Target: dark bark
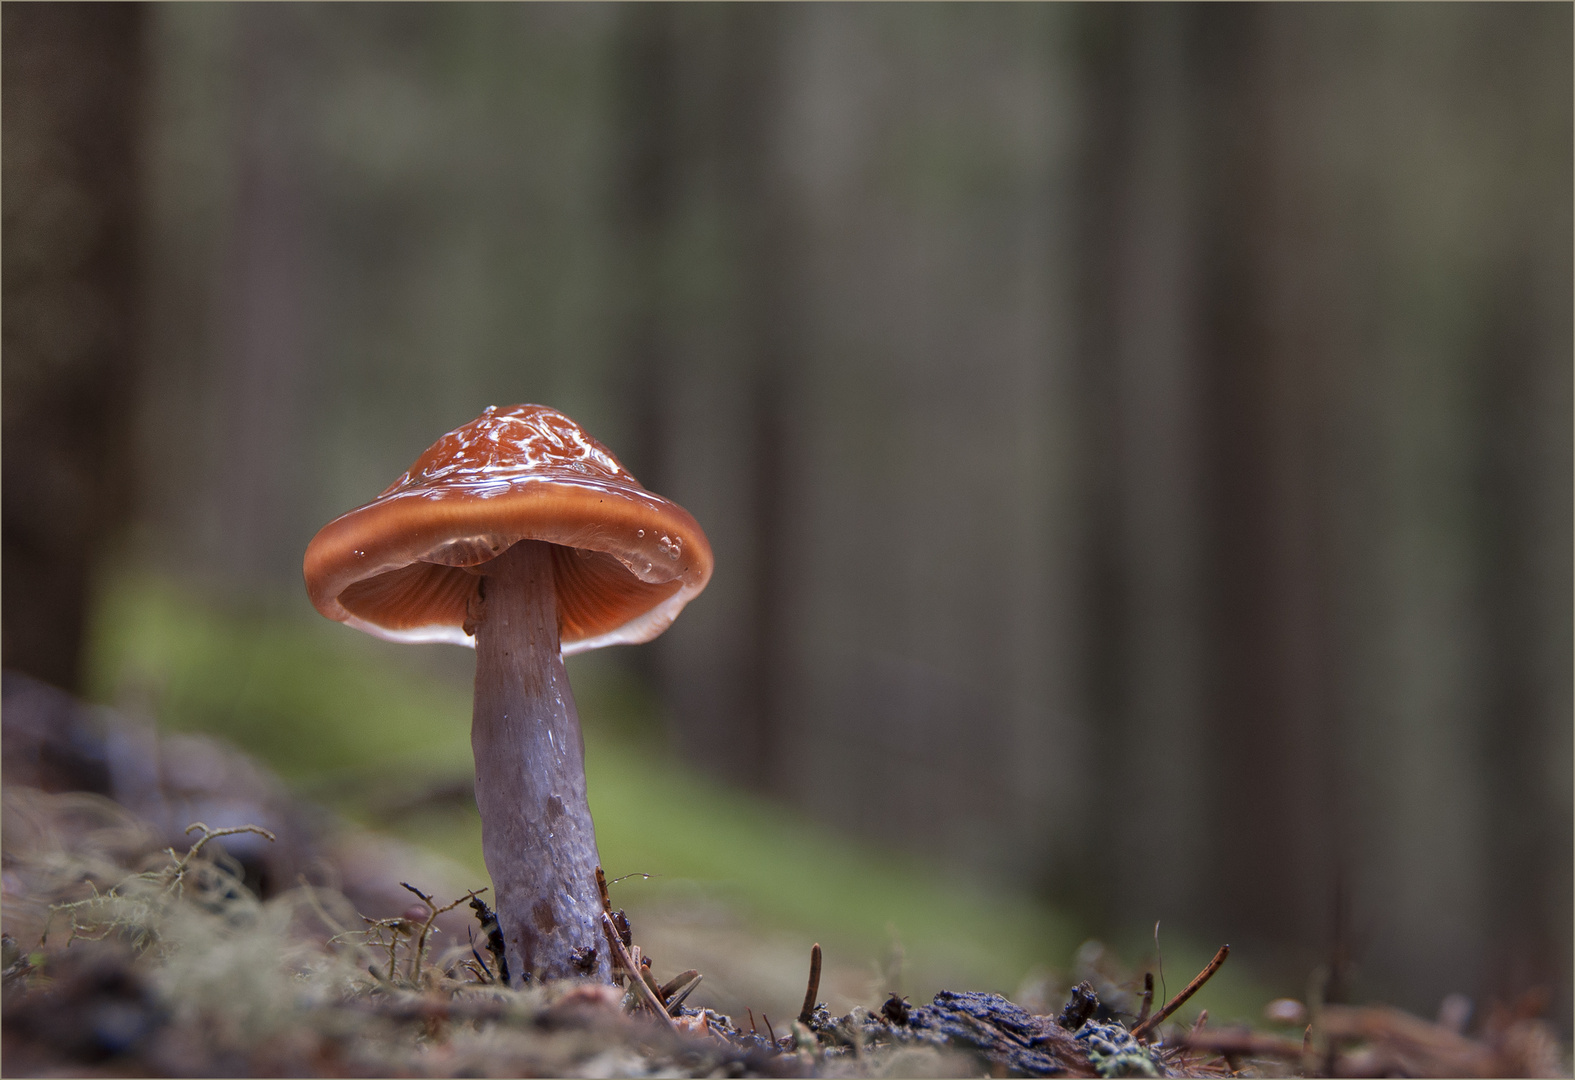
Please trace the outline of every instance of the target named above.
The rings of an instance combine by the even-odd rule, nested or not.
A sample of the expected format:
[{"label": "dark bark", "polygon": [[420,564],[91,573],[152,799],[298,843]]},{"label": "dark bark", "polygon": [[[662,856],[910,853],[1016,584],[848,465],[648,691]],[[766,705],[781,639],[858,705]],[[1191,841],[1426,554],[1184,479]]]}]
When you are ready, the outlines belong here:
[{"label": "dark bark", "polygon": [[572,694],[561,656],[550,544],[524,540],[482,567],[485,585],[476,623],[477,660],[472,737],[476,768],[476,798],[482,821],[484,858],[494,886],[496,911],[506,943],[510,982],[591,976],[610,982],[610,961],[598,927],[601,903],[593,872],[600,862],[586,792],[583,739]]},{"label": "dark bark", "polygon": [[313,188],[307,154],[300,135],[303,91],[315,76],[312,43],[299,9],[248,7],[239,9],[237,168],[227,295],[222,296],[221,398],[212,415],[222,425],[221,452],[209,477],[220,512],[219,550],[209,553],[225,567],[226,574],[242,581],[262,581],[299,561],[299,534],[281,536],[263,523],[290,519],[302,486],[297,453],[308,406],[310,285],[314,269],[309,208]]},{"label": "dark bark", "polygon": [[[627,255],[624,342],[626,365],[619,389],[625,395],[632,436],[621,458],[651,491],[669,490],[666,456],[670,439],[665,426],[672,422],[675,357],[669,316],[672,300],[663,258],[672,233],[679,176],[679,153],[675,94],[679,56],[674,29],[675,11],[663,5],[636,5],[623,10],[618,47],[619,135],[622,157],[615,215]],[[661,645],[632,651],[623,662],[650,684],[662,690]]]},{"label": "dark bark", "polygon": [[729,62],[724,68],[726,106],[719,118],[722,164],[734,202],[733,211],[741,245],[739,264],[740,312],[744,345],[750,355],[747,407],[754,436],[751,495],[747,517],[755,572],[751,590],[745,684],[753,689],[741,711],[752,719],[749,735],[739,743],[744,759],[739,770],[757,789],[787,795],[790,787],[780,765],[787,742],[788,640],[792,584],[789,577],[787,553],[792,532],[790,467],[794,434],[788,416],[795,395],[790,376],[798,348],[794,336],[798,307],[794,294],[794,229],[786,189],[773,151],[781,117],[779,57],[786,31],[781,13],[761,7],[735,10],[728,26]]},{"label": "dark bark", "polygon": [[3,532],[3,663],[63,688],[78,689],[89,576],[104,544],[125,520],[131,505],[131,409],[137,341],[137,131],[146,7],[131,5],[7,5],[3,21],[4,233]]}]

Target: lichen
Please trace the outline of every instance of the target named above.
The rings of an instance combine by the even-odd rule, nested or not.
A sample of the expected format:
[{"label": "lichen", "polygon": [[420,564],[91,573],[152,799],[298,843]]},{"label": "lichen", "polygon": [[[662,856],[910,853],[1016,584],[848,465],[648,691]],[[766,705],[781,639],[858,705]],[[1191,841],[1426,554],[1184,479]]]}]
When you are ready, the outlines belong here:
[{"label": "lichen", "polygon": [[1161,1077],[1171,1075],[1152,1049],[1138,1041],[1123,1025],[1087,1020],[1075,1033],[1074,1038],[1083,1043],[1088,1059],[1101,1077]]}]

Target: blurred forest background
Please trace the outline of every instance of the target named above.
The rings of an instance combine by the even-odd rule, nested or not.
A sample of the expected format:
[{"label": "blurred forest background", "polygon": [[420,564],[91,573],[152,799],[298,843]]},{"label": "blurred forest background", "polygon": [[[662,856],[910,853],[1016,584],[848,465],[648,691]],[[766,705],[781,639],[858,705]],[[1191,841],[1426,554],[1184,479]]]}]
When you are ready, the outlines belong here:
[{"label": "blurred forest background", "polygon": [[[706,528],[718,556],[715,580],[665,637],[574,670],[617,690],[619,735],[829,830],[1024,897],[1085,931],[1143,946],[1153,927],[1233,948],[1288,993],[1322,964],[1335,997],[1379,996],[1430,1015],[1451,991],[1488,1001],[1544,985],[1568,1036],[1572,945],[1572,9],[1567,5],[91,5],[4,5],[4,664],[104,700],[165,714],[178,705],[115,665],[149,641],[150,604],[319,632],[300,585],[300,555],[321,524],[378,493],[439,435],[493,404],[542,401],[572,415]],[[453,687],[462,746],[469,654],[366,641],[368,660]],[[247,671],[214,676],[240,696]]]}]

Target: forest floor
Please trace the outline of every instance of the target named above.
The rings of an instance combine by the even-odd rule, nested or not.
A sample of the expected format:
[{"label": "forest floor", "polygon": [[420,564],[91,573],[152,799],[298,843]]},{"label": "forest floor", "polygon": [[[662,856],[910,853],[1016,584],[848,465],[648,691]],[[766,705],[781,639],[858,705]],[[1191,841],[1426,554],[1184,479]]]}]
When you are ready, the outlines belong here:
[{"label": "forest floor", "polygon": [[[141,786],[104,777],[138,756],[100,727],[94,735],[70,699],[7,675],[4,713],[3,1018],[0,1069],[12,1076],[1130,1076],[1134,1075],[1567,1076],[1568,1056],[1531,1000],[1489,1012],[1471,1032],[1387,1008],[1276,1001],[1259,1028],[1171,1025],[1168,1016],[1224,962],[1228,949],[1168,1003],[1156,1000],[1150,979],[1139,1005],[1105,985],[1082,982],[1055,1008],[957,989],[917,1004],[895,995],[835,1016],[821,999],[821,949],[784,976],[804,980],[804,1005],[796,1017],[733,1016],[687,1003],[705,973],[690,968],[662,983],[650,974],[639,925],[607,938],[620,962],[618,986],[571,982],[513,990],[498,983],[484,928],[485,895],[431,895],[410,881],[423,880],[420,854],[297,807],[253,764],[212,743],[173,743],[157,756],[164,766]],[[168,816],[203,808],[202,784],[251,801],[270,826],[171,827]],[[185,761],[185,781],[169,768]]]}]

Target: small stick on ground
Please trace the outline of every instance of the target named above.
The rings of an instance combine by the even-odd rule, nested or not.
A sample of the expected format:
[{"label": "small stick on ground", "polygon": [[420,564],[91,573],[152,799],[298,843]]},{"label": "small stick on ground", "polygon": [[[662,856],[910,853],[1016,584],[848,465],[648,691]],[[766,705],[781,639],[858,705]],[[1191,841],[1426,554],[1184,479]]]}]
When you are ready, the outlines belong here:
[{"label": "small stick on ground", "polygon": [[400,882],[401,886],[419,898],[429,911],[429,915],[422,925],[414,949],[414,957],[411,975],[411,982],[419,985],[425,945],[438,916],[456,908],[461,904],[478,897],[486,888],[468,891],[465,895],[441,908],[436,906],[432,897],[406,882]]},{"label": "small stick on ground", "polygon": [[1202,987],[1224,963],[1230,952],[1229,944],[1222,946],[1208,965],[1192,981],[1158,1012],[1132,1029],[1132,1036],[1140,1038],[1145,1036],[1173,1013]]},{"label": "small stick on ground", "polygon": [[777,1038],[774,1033],[772,1026],[769,1021],[769,1017],[762,1013],[762,1019],[768,1029],[768,1033],[773,1047],[775,1047],[777,1042]]},{"label": "small stick on ground", "polygon": [[599,864],[595,869],[595,877],[604,913],[610,914],[612,910],[608,885],[603,869]]},{"label": "small stick on ground", "polygon": [[798,1018],[800,1022],[808,1024],[813,1015],[817,1002],[822,963],[822,950],[820,944],[816,943],[812,946],[810,968],[808,984],[803,1006]]},{"label": "small stick on ground", "polygon": [[172,868],[166,871],[168,885],[176,890],[177,895],[182,895],[184,879],[188,865],[209,841],[218,838],[247,833],[259,835],[271,842],[277,841],[274,833],[259,826],[249,825],[211,829],[203,822],[196,822],[186,827],[185,834],[189,835],[194,831],[200,830],[202,834],[183,856],[175,857],[173,848],[167,850],[176,860]]},{"label": "small stick on ground", "polygon": [[752,1009],[746,1007],[746,1012],[749,1017],[751,1025],[751,1030],[752,1034],[758,1035],[758,1032],[752,1012]]},{"label": "small stick on ground", "polygon": [[665,1001],[689,982],[701,974],[695,969],[690,969],[681,973],[661,986],[658,991],[661,998]]},{"label": "small stick on ground", "polygon": [[1152,972],[1146,972],[1144,978],[1144,990],[1141,1000],[1141,1007],[1134,1026],[1139,1027],[1143,1025],[1149,1016],[1152,1004],[1154,992],[1154,977]]},{"label": "small stick on ground", "polygon": [[657,1000],[662,1003],[665,1011],[667,995],[663,993],[661,984],[658,983],[652,971],[650,958],[642,958],[641,962],[642,972],[644,980],[656,996]]},{"label": "small stick on ground", "polygon": [[1206,1031],[1190,1033],[1182,1037],[1175,1045],[1225,1056],[1273,1057],[1295,1060],[1304,1055],[1301,1041],[1290,1037],[1226,1029],[1221,1031]]},{"label": "small stick on ground", "polygon": [[693,979],[678,992],[667,1005],[669,1015],[677,1015],[686,999],[699,985],[703,979],[703,975],[692,971]]},{"label": "small stick on ground", "polygon": [[673,1020],[644,979],[640,970],[624,948],[610,916],[605,911],[601,918],[604,932],[614,956],[628,974],[629,980],[641,994],[649,1009],[660,1017],[669,1030],[677,1031]]}]

